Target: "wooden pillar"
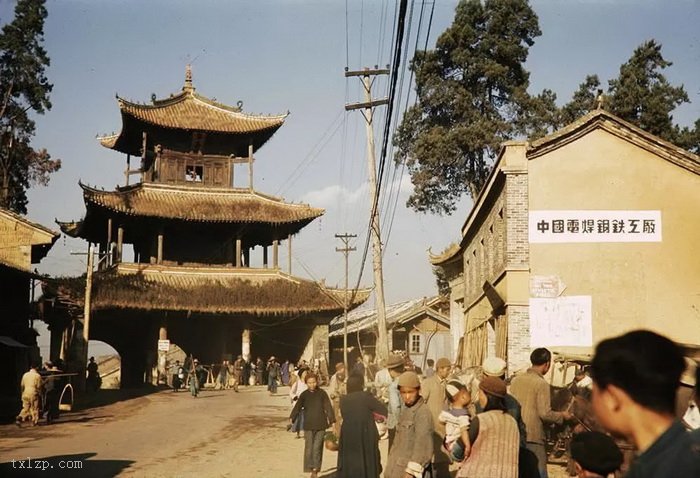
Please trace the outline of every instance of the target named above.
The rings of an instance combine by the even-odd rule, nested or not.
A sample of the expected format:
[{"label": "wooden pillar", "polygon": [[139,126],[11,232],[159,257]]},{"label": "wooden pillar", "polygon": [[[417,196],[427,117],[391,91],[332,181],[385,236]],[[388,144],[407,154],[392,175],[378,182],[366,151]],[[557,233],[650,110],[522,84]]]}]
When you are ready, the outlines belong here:
[{"label": "wooden pillar", "polygon": [[125,185],[127,186],[129,185],[130,169],[130,154],[127,153],[126,165],[125,178]]},{"label": "wooden pillar", "polygon": [[251,335],[250,330],[248,325],[246,325],[242,333],[242,346],[241,355],[246,361],[250,361],[251,354],[250,351],[251,339]]},{"label": "wooden pillar", "polygon": [[291,276],[292,272],[292,237],[291,233],[288,237],[288,272]]},{"label": "wooden pillar", "polygon": [[235,266],[237,267],[241,267],[241,251],[242,243],[240,239],[236,239],[236,245]]},{"label": "wooden pillar", "polygon": [[117,236],[117,262],[121,262],[122,258],[123,235],[124,230],[123,229],[123,228],[124,227],[118,227]]},{"label": "wooden pillar", "polygon": [[268,268],[268,248],[267,246],[263,246],[263,268]]},{"label": "wooden pillar", "polygon": [[249,144],[248,153],[249,175],[249,188],[252,192],[253,188],[253,143]]},{"label": "wooden pillar", "polygon": [[279,257],[279,241],[274,239],[273,244],[273,268],[278,270],[279,266],[279,261],[278,263]]},{"label": "wooden pillar", "polygon": [[112,220],[110,217],[107,222],[107,246],[106,253],[108,254],[108,258],[106,262],[106,266],[111,266],[113,262],[112,251],[112,233],[113,225]]},{"label": "wooden pillar", "polygon": [[[158,373],[157,383],[162,383],[167,384],[167,351],[158,349],[158,361],[157,365]],[[158,336],[159,340],[168,340],[167,329],[167,318],[162,316],[160,323],[159,332]]]},{"label": "wooden pillar", "polygon": [[162,264],[163,260],[163,243],[164,237],[162,233],[161,233],[159,234],[158,234],[157,255],[157,264]]}]

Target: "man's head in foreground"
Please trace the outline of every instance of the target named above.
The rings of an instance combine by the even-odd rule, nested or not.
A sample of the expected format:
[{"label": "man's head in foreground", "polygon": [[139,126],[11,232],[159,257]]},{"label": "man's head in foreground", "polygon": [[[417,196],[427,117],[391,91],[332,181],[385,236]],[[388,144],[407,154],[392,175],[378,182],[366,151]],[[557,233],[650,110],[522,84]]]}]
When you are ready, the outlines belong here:
[{"label": "man's head in foreground", "polygon": [[638,440],[637,428],[642,424],[658,424],[659,428],[668,428],[674,419],[676,388],[685,366],[683,355],[679,347],[669,339],[653,332],[645,330],[636,330],[623,335],[602,341],[597,347],[591,368],[593,383],[592,405],[595,413],[603,427],[612,433],[636,442],[637,447],[642,451],[652,443],[643,443]]},{"label": "man's head in foreground", "polygon": [[575,467],[578,478],[604,478],[619,469],[623,462],[623,457],[622,453],[610,436],[600,432],[590,431],[592,432],[585,432],[574,435],[571,441],[570,446],[571,457],[575,463]]}]

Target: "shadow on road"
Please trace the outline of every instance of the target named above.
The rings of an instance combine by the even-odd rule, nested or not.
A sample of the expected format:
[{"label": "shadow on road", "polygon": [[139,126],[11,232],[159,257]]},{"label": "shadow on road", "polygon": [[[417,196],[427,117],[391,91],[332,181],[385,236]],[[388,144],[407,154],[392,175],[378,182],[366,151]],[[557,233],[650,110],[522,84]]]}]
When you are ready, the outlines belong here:
[{"label": "shadow on road", "polygon": [[134,399],[159,392],[162,389],[152,386],[145,386],[140,388],[124,389],[101,389],[96,392],[77,396],[74,406],[74,411],[105,406],[113,404],[117,402]]},{"label": "shadow on road", "polygon": [[31,459],[19,457],[13,461],[0,463],[0,477],[44,477],[49,476],[53,478],[74,477],[78,475],[93,477],[107,477],[116,476],[131,465],[135,461],[125,460],[98,460],[90,459],[98,455],[95,453],[83,453],[68,455],[58,455]]}]

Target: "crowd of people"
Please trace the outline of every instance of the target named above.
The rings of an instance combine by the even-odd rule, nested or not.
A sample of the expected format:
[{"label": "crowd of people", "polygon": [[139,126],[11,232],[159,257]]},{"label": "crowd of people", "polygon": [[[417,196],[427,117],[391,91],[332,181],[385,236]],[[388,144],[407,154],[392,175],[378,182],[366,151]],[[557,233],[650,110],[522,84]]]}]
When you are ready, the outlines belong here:
[{"label": "crowd of people", "polygon": [[[280,363],[275,356],[270,356],[266,362],[260,357],[254,360],[248,360],[239,354],[234,361],[225,360],[217,364],[201,364],[198,358],[188,357],[181,363],[178,359],[169,366],[168,379],[169,384],[175,392],[185,389],[189,391],[193,397],[197,397],[203,388],[208,385],[217,390],[232,390],[237,393],[241,387],[265,385],[271,395],[277,394],[279,385],[287,386],[293,384],[298,375],[299,371],[308,370],[313,367],[302,360],[297,365],[287,360]],[[323,378],[322,371],[318,365],[314,363],[313,370]]]},{"label": "crowd of people", "polygon": [[[579,478],[606,478],[610,476],[700,478],[700,368],[676,343],[654,332],[639,329],[598,343],[589,368],[579,368],[571,388],[589,403],[597,429],[567,409],[559,411],[552,410],[551,387],[545,378],[552,367],[552,352],[542,347],[530,353],[530,368],[508,378],[506,361],[497,357],[486,357],[476,373],[464,373],[446,358],[426,361],[425,372],[403,355],[391,354],[386,361],[374,364],[366,357],[357,359],[348,372],[344,363],[338,363],[330,380],[317,364],[279,362],[275,356],[248,361],[241,357],[206,367],[190,356],[182,365],[178,360],[170,367],[173,390],[188,389],[195,398],[205,383],[237,392],[243,386],[266,385],[269,393],[276,396],[278,384],[289,386],[291,408],[289,430],[304,438],[303,470],[316,478],[321,469],[324,443],[338,449],[337,478],[362,478],[419,478],[547,478],[547,429],[552,425],[570,423],[574,431],[568,449]],[[61,362],[32,367],[21,379],[22,410],[17,417],[18,426],[27,420],[35,426],[44,414],[49,423],[58,417],[60,397],[66,378]],[[379,439],[388,438],[388,454],[384,470],[380,460]],[[93,359],[86,368],[88,384],[100,377]],[[625,456],[618,445],[625,443],[635,450],[634,456]]]},{"label": "crowd of people", "polygon": [[[379,368],[360,358],[347,374],[344,364],[338,364],[326,392],[318,387],[316,375],[304,372],[292,397],[293,408],[290,417],[290,429],[305,432],[304,470],[315,478],[321,468],[322,441],[337,437],[338,449],[337,478],[379,477],[382,472],[385,478],[486,478],[547,477],[547,429],[553,424],[570,424],[574,432],[568,447],[576,476],[583,478],[632,477],[700,477],[700,423],[697,416],[700,404],[700,372],[695,361],[684,357],[679,345],[653,332],[640,330],[602,341],[596,348],[590,368],[578,370],[574,384],[589,402],[601,430],[589,430],[570,410],[552,411],[550,386],[545,378],[552,367],[552,354],[547,348],[536,348],[530,355],[531,367],[513,377],[507,377],[507,362],[497,357],[486,357],[477,375],[464,374],[445,358],[428,362],[424,374],[402,356],[394,354]],[[378,443],[385,431],[389,441],[386,468],[382,470]],[[626,458],[618,444],[628,442],[636,453]]]}]

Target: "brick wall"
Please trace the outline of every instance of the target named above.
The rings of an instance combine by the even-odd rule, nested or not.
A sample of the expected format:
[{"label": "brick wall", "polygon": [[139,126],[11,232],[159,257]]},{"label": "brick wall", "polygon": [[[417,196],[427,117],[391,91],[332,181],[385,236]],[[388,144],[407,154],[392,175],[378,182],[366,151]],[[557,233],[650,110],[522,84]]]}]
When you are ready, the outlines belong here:
[{"label": "brick wall", "polygon": [[509,375],[520,369],[529,367],[530,345],[529,306],[514,306],[507,306],[506,314],[508,322],[508,355],[507,360]]},{"label": "brick wall", "polygon": [[508,174],[506,180],[506,249],[507,263],[508,267],[526,267],[529,263],[528,218],[528,176],[525,174]]},{"label": "brick wall", "polygon": [[506,201],[502,189],[496,192],[497,196],[478,228],[464,248],[464,278],[465,304],[471,303],[483,293],[482,287],[485,281],[494,281],[503,270],[505,266],[505,250],[506,234],[505,207]]}]

